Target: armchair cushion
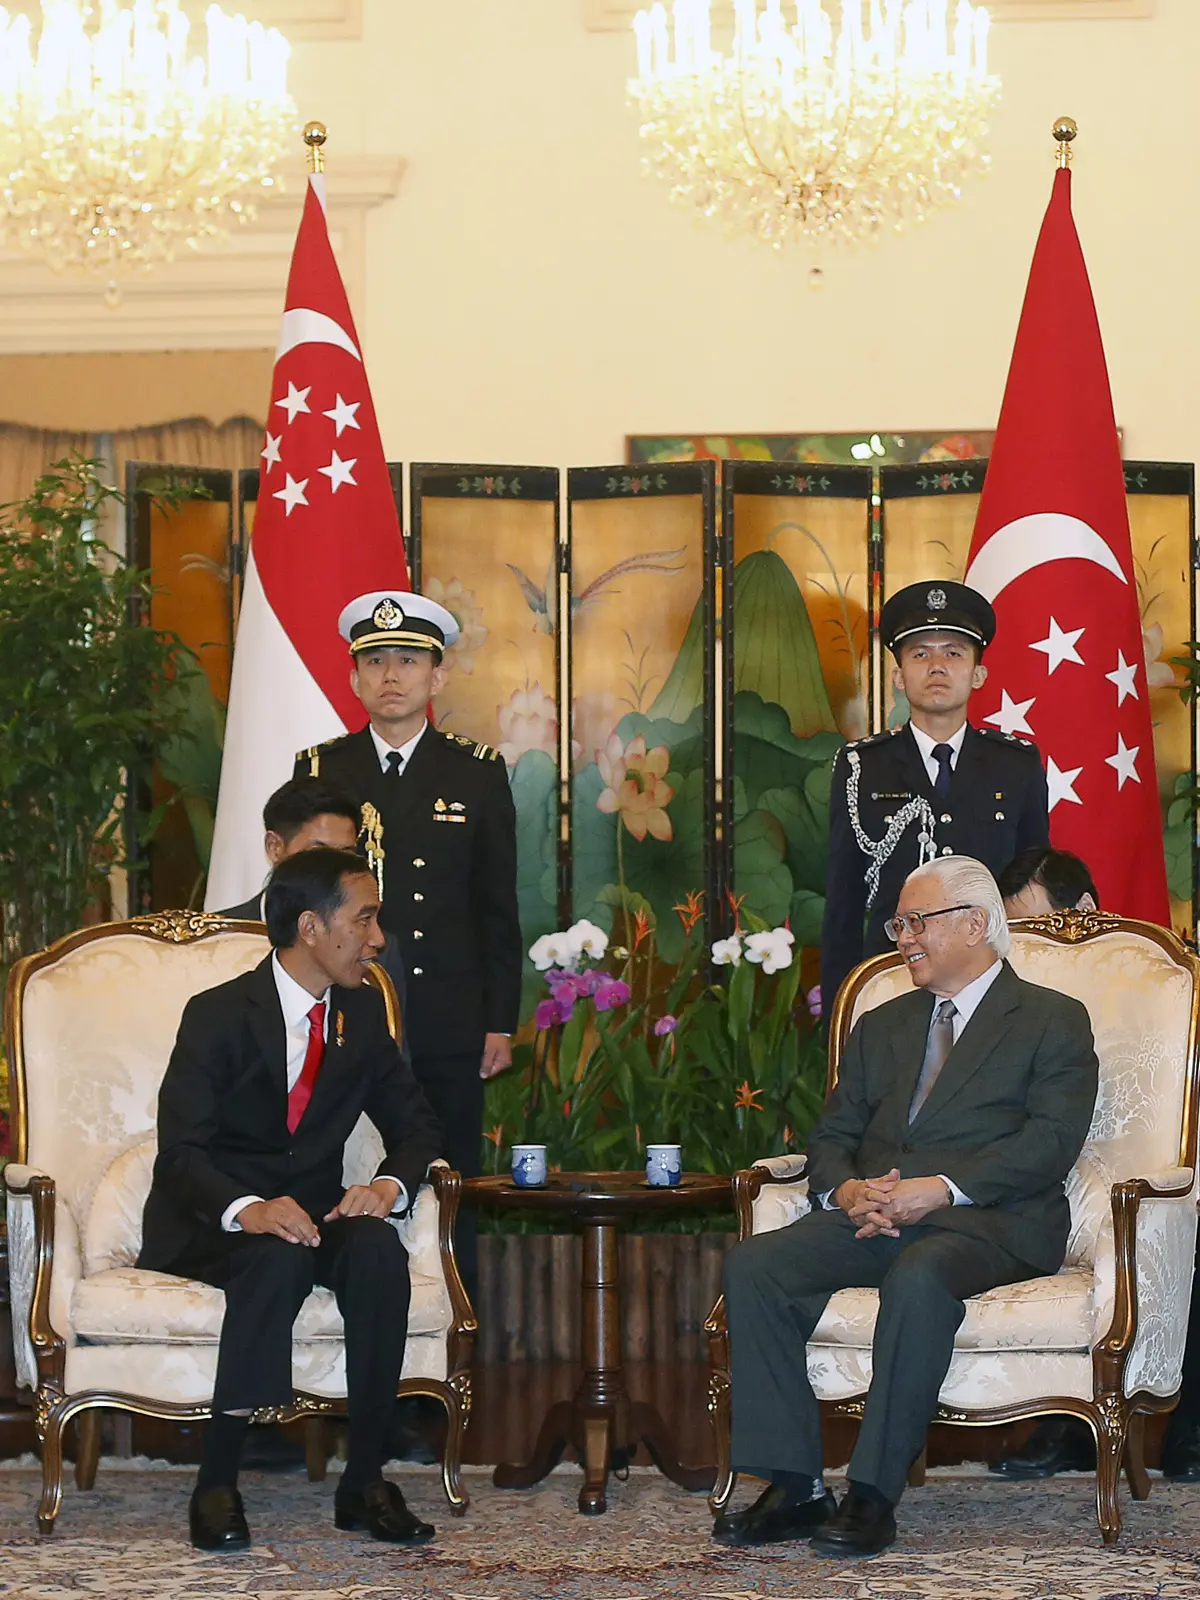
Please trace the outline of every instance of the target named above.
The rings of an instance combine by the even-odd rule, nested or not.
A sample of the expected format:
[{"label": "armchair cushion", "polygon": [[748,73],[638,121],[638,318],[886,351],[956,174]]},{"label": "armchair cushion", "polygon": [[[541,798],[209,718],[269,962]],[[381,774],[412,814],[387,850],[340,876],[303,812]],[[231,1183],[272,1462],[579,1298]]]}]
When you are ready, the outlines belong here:
[{"label": "armchair cushion", "polygon": [[83,1228],[84,1273],[88,1276],[118,1268],[134,1266],[141,1248],[143,1209],[150,1190],[156,1151],[156,1139],[152,1136],[142,1138],[123,1151],[111,1162],[96,1188]]}]

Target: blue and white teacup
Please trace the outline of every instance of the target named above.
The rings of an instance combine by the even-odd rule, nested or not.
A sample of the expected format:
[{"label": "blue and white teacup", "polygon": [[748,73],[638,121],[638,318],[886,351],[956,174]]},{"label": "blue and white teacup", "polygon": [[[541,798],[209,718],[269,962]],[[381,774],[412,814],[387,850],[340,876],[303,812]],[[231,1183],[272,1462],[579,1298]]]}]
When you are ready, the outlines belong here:
[{"label": "blue and white teacup", "polygon": [[547,1147],[543,1144],[523,1144],[514,1144],[512,1151],[512,1177],[515,1184],[521,1187],[539,1187],[545,1185],[547,1177]]},{"label": "blue and white teacup", "polygon": [[647,1149],[646,1174],[648,1183],[652,1186],[675,1186],[680,1183],[682,1172],[682,1159],[680,1144],[648,1144]]}]

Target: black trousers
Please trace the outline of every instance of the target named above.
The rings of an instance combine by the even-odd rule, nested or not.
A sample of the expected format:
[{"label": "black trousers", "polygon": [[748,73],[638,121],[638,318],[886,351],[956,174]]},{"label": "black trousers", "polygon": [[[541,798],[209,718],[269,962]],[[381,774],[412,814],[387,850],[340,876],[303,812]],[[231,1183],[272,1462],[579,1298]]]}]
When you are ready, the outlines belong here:
[{"label": "black trousers", "polygon": [[[481,1171],[481,1146],[485,1084],[480,1076],[483,1048],[482,1040],[478,1051],[448,1056],[414,1055],[413,1071],[443,1128],[443,1155],[452,1167],[466,1177],[478,1176]],[[465,1208],[460,1209],[456,1231],[456,1253],[461,1275],[469,1295],[475,1300],[477,1285],[477,1227],[475,1211]]]},{"label": "black trousers", "polygon": [[965,1315],[964,1298],[1003,1284],[1039,1275],[1038,1271],[995,1245],[928,1224],[904,1228],[898,1238],[855,1239],[855,1224],[840,1211],[814,1211],[783,1230],[753,1236],[734,1248],[726,1259],[725,1288],[732,1366],[732,1461],[735,1469],[769,1478],[781,1469],[818,1477],[822,1470],[819,1406],[806,1373],[806,1347],[833,1291],[850,1287],[878,1287],[881,1299],[873,1339],[873,1375],[855,1448],[847,1472],[851,1480],[873,1486],[894,1503],[900,1499],[911,1464],[921,1450],[952,1355],[954,1336]]},{"label": "black trousers", "polygon": [[174,1264],[170,1269],[223,1288],[226,1298],[213,1400],[214,1412],[287,1405],[293,1397],[291,1358],[293,1323],[308,1293],[318,1284],[334,1291],[345,1328],[348,1411],[352,1430],[360,1436],[378,1434],[379,1463],[384,1460],[384,1440],[393,1414],[406,1341],[410,1292],[407,1254],[393,1226],[383,1218],[355,1217],[320,1223],[321,1243],[315,1248],[292,1244],[274,1235],[222,1234],[209,1253]]}]

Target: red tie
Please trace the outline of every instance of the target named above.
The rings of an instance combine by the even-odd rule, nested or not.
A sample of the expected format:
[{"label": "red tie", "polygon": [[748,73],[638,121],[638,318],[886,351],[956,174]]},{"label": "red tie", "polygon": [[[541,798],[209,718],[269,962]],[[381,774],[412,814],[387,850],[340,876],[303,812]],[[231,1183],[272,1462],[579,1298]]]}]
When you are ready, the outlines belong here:
[{"label": "red tie", "polygon": [[316,1080],[321,1067],[324,1050],[324,1028],[325,1002],[316,1002],[308,1013],[310,1029],[306,1054],[301,1074],[289,1092],[287,1108],[287,1121],[289,1133],[294,1134],[302,1119],[311,1097]]}]

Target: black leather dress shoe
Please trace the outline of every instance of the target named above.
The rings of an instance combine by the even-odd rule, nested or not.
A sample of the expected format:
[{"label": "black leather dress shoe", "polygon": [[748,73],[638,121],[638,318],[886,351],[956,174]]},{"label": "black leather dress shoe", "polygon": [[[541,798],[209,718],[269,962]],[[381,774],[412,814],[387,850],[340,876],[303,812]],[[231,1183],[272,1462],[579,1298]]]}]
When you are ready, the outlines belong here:
[{"label": "black leather dress shoe", "polygon": [[819,1554],[839,1557],[868,1556],[879,1554],[896,1540],[896,1527],[893,1508],[884,1501],[862,1494],[852,1485],[836,1513],[810,1540],[811,1548]]},{"label": "black leather dress shoe", "polygon": [[1168,1423],[1163,1442],[1161,1466],[1164,1478],[1174,1482],[1200,1482],[1200,1422],[1178,1419],[1173,1415]]},{"label": "black leather dress shoe", "polygon": [[739,1512],[719,1514],[713,1522],[712,1535],[715,1540],[730,1547],[752,1546],[806,1537],[833,1516],[836,1510],[836,1500],[828,1490],[821,1498],[796,1504],[787,1489],[772,1483],[751,1506]]},{"label": "black leather dress shoe", "polygon": [[1095,1443],[1090,1428],[1080,1419],[1066,1414],[1045,1419],[1039,1424],[1021,1449],[1009,1457],[990,1463],[989,1470],[992,1474],[1022,1481],[1048,1478],[1065,1471],[1094,1471],[1096,1467]]},{"label": "black leather dress shoe", "polygon": [[345,1491],[339,1488],[335,1496],[335,1526],[342,1530],[365,1530],[375,1539],[387,1542],[405,1544],[421,1544],[433,1539],[436,1530],[432,1526],[419,1520],[409,1509],[400,1490],[394,1483],[380,1479],[367,1485],[360,1491]]},{"label": "black leather dress shoe", "polygon": [[249,1549],[251,1540],[240,1494],[235,1487],[217,1486],[193,1491],[189,1507],[189,1523],[190,1539],[193,1546],[204,1551],[232,1552]]}]

